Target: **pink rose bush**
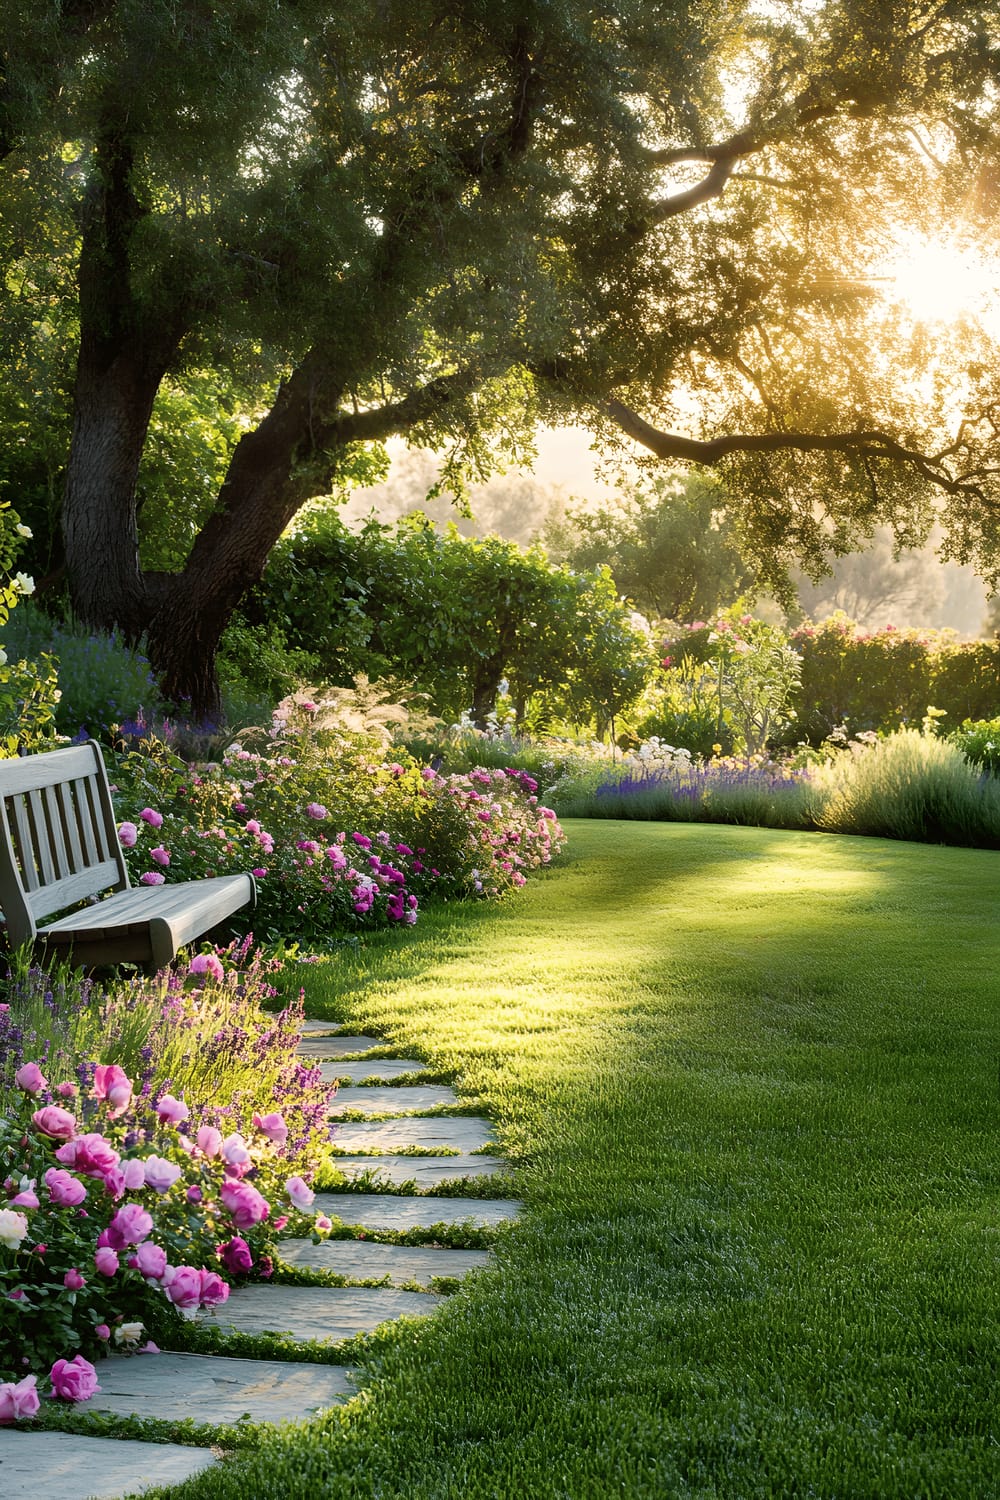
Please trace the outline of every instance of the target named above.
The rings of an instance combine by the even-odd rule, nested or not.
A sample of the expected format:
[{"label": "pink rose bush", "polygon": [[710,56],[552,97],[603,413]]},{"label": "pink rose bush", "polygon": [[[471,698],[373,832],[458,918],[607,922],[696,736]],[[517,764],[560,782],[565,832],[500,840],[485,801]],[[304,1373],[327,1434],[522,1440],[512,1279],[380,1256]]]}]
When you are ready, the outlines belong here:
[{"label": "pink rose bush", "polygon": [[[26,1360],[43,1393],[68,1401],[85,1400],[94,1389],[92,1360],[118,1341],[123,1328],[160,1328],[171,1319],[225,1302],[233,1279],[270,1274],[275,1219],[291,1233],[316,1233],[309,1183],[329,1138],[328,1116],[332,1088],[294,1052],[301,1025],[301,1001],[277,1014],[261,1010],[259,1000],[272,994],[263,960],[244,947],[218,959],[224,979],[205,989],[205,972],[179,971],[153,984],[140,978],[124,983],[116,1004],[98,995],[93,1027],[107,1046],[124,1046],[127,1035],[148,1037],[134,1061],[73,1062],[50,1044],[25,1057],[26,1028],[16,1025],[19,1002],[30,1011],[31,986],[50,982],[36,972],[10,982],[12,1009],[0,1018],[0,1423],[33,1415],[35,1384],[24,1382]],[[48,1082],[75,1071],[78,1093],[70,1098]],[[67,1010],[79,1007],[80,993],[66,993]],[[148,1029],[136,1028],[137,1012],[149,1020]],[[302,1184],[291,1197],[286,1184]]]},{"label": "pink rose bush", "polygon": [[[234,742],[216,765],[193,768],[159,742],[145,740],[143,752],[121,751],[116,765],[117,800],[122,807],[140,807],[156,786],[156,807],[146,806],[123,826],[136,834],[125,850],[132,878],[142,884],[252,871],[259,890],[254,922],[259,935],[321,944],[336,932],[381,926],[412,927],[426,902],[463,896],[495,898],[520,885],[556,854],[565,838],[552,812],[538,805],[536,783],[522,771],[484,770],[446,777],[405,757],[390,760],[382,744],[317,728],[316,717],[298,706],[276,717],[268,736],[251,747]],[[214,963],[194,971],[220,982]]]}]

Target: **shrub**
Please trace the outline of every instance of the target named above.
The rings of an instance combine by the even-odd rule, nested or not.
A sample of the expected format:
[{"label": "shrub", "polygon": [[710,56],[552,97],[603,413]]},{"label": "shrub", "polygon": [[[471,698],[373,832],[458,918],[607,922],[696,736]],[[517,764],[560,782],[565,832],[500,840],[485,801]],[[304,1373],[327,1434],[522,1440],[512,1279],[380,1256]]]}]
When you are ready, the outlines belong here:
[{"label": "shrub", "polygon": [[1000,847],[1000,785],[975,771],[956,744],[905,728],[857,754],[838,757],[816,772],[824,796],[814,815],[818,827],[829,831],[992,848]]},{"label": "shrub", "polygon": [[313,728],[316,705],[309,703],[276,720],[268,734],[230,745],[220,764],[192,768],[155,739],[118,754],[114,773],[120,810],[126,813],[120,832],[133,878],[147,884],[252,869],[259,887],[255,931],[270,940],[287,936],[318,944],[343,931],[379,925],[412,925],[422,900],[472,894],[496,896],[548,861],[564,836],[550,811],[538,805],[534,783],[514,770],[447,778],[406,758],[398,760],[372,739]]},{"label": "shrub", "polygon": [[147,724],[165,713],[146,658],[123,644],[117,636],[92,632],[79,625],[62,625],[51,620],[31,604],[20,606],[4,630],[9,652],[33,658],[49,652],[56,660],[60,695],[54,709],[55,728],[61,734],[73,737],[84,735],[104,737],[109,726],[142,717]]},{"label": "shrub", "polygon": [[958,729],[947,736],[968,760],[980,766],[995,776],[1000,774],[1000,717],[986,720],[965,720]]},{"label": "shrub", "polygon": [[23,1377],[26,1364],[43,1376],[54,1359],[92,1358],[132,1324],[163,1325],[181,1309],[224,1302],[234,1275],[268,1275],[272,1236],[290,1220],[305,1230],[311,1178],[327,1151],[330,1088],[295,1055],[302,1007],[268,1016],[259,1005],[273,994],[261,961],[237,949],[224,964],[215,953],[193,960],[187,969],[102,990],[78,979],[27,970],[14,977],[0,1022],[0,1167],[7,1195],[0,1216],[0,1372]]}]

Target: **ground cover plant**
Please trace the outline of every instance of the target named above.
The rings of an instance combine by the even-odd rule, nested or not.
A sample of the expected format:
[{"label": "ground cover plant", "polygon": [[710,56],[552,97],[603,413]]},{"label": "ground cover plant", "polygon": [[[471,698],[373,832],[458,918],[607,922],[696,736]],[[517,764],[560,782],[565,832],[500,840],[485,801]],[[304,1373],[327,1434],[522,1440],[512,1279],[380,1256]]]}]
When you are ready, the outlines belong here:
[{"label": "ground cover plant", "polygon": [[994,1372],[1000,1352],[995,1253],[996,1099],[995,917],[1000,881],[993,855],[975,851],[740,828],[573,823],[566,866],[505,906],[440,910],[402,947],[392,934],[372,937],[362,961],[347,953],[308,970],[309,1007],[424,1056],[489,1112],[520,1175],[525,1214],[498,1242],[495,1259],[426,1322],[389,1327],[373,1341],[363,1398],[298,1430],[262,1437],[254,1451],[169,1492],[177,1500],[223,1500],[252,1493],[448,1500],[589,1497],[856,1495],[989,1495],[999,1480]]},{"label": "ground cover plant", "polygon": [[269,979],[276,967],[244,947],[201,955],[158,976],[93,985],[78,974],[20,968],[6,986],[0,1017],[0,1177],[5,1189],[0,1225],[0,1422],[35,1413],[39,1378],[65,1400],[86,1399],[96,1388],[95,1358],[109,1348],[140,1344],[149,1330],[168,1336],[177,1312],[225,1302],[231,1280],[270,1274],[274,1236],[290,1222],[312,1233],[317,1223],[305,1214],[314,1195],[309,1185],[328,1151],[329,1086],[295,1054],[303,1014],[297,997],[276,1014],[261,1009],[276,993]]}]

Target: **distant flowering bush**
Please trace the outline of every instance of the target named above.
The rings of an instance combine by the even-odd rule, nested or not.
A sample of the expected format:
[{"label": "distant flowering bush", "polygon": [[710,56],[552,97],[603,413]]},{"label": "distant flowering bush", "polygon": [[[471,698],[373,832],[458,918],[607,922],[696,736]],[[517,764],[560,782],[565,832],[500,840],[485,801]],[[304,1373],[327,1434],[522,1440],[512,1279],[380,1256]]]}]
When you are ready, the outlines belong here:
[{"label": "distant flowering bush", "polygon": [[[13,978],[0,1026],[0,1376],[21,1377],[26,1364],[64,1400],[86,1399],[91,1358],[152,1322],[223,1302],[234,1277],[269,1273],[268,1249],[276,1229],[311,1230],[309,1181],[326,1149],[331,1088],[294,1054],[301,1023],[300,1004],[274,1016],[258,1005],[270,992],[260,960],[238,950],[210,964],[101,991],[85,982],[53,985],[39,969]],[[14,1408],[31,1398],[0,1386],[0,1422],[31,1413]]]},{"label": "distant flowering bush", "polygon": [[291,937],[316,944],[336,933],[366,927],[414,924],[423,901],[466,895],[497,896],[549,862],[564,838],[552,812],[538,804],[536,781],[513,768],[446,777],[404,755],[398,760],[379,742],[316,728],[314,713],[299,707],[276,719],[266,734],[247,735],[230,745],[219,762],[197,767],[185,763],[161,742],[150,738],[137,749],[119,749],[112,773],[122,820],[118,830],[133,880],[146,884],[251,870],[258,885],[258,907],[253,919],[256,933],[268,939]]}]

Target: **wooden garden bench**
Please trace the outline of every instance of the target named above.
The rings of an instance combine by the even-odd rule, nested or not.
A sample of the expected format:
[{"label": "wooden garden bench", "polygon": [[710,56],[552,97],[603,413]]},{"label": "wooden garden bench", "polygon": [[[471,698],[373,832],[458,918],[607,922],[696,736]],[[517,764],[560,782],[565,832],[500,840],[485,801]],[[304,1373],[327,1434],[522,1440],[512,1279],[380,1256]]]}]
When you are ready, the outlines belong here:
[{"label": "wooden garden bench", "polygon": [[[253,876],[244,874],[157,885],[131,887],[118,833],[101,747],[92,742],[0,762],[0,904],[11,949],[30,942],[86,968],[128,962],[156,969],[171,963],[180,947],[202,936],[256,899]],[[53,921],[44,920],[77,904],[91,902]]]}]

